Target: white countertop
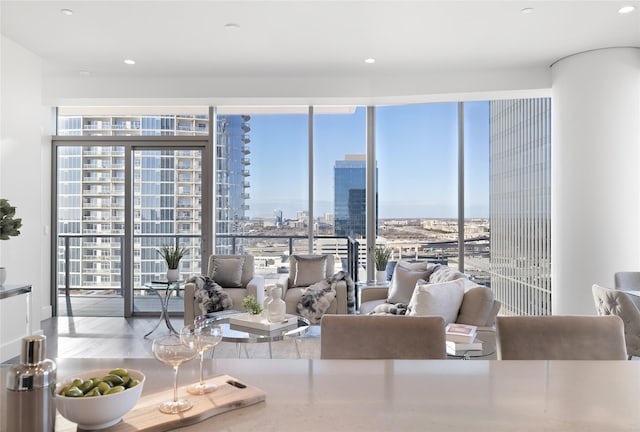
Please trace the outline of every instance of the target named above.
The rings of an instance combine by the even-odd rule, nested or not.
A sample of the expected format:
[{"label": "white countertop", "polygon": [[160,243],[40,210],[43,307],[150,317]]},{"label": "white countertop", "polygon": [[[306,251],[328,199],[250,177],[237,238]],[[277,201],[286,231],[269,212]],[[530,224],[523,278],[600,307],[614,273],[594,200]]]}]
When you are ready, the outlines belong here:
[{"label": "white countertop", "polygon": [[[206,370],[208,374],[225,373],[266,391],[266,402],[222,414],[179,431],[376,431],[547,431],[640,431],[640,361],[526,361],[398,360],[394,361],[284,360],[207,359]],[[148,375],[143,394],[172,388],[172,370],[153,359],[120,360],[116,359],[64,359],[58,361],[58,379],[86,370],[124,366],[141,370]],[[197,381],[198,361],[191,361],[180,368],[179,386]],[[3,407],[2,416],[8,415]]]}]

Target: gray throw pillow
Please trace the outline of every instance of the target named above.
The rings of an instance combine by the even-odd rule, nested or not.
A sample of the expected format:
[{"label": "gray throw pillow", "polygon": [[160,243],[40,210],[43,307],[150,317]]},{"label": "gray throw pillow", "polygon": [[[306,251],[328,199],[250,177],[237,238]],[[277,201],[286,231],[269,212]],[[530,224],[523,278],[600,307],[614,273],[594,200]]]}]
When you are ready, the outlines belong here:
[{"label": "gray throw pillow", "polygon": [[244,262],[244,257],[240,256],[236,257],[214,257],[213,266],[212,279],[219,285],[224,288],[242,288],[242,273]]},{"label": "gray throw pillow", "polygon": [[304,256],[294,255],[296,266],[296,271],[295,278],[292,285],[296,287],[304,286],[308,286],[326,279],[326,274],[327,256],[324,255],[320,256],[312,256],[306,257]]},{"label": "gray throw pillow", "polygon": [[429,276],[429,271],[413,271],[404,267],[403,265],[397,265],[394,271],[389,288],[387,302],[392,304],[401,303],[408,304],[410,300],[417,282],[420,279],[427,280]]}]

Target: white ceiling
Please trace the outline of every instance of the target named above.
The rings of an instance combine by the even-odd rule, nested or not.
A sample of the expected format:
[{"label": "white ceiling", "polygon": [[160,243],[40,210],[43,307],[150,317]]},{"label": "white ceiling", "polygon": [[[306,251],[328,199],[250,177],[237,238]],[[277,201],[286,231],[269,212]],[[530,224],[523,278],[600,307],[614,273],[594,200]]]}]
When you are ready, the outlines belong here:
[{"label": "white ceiling", "polygon": [[[492,70],[547,68],[554,62],[571,54],[605,47],[640,46],[640,1],[546,1],[542,0],[462,1],[364,1],[266,1],[214,1],[93,1],[3,1],[0,5],[1,33],[42,58],[46,77],[80,79],[82,70],[94,77],[145,79],[149,78],[266,79],[273,78],[348,77],[352,79],[389,79],[407,74],[434,74],[485,73]],[[619,7],[629,4],[637,6],[634,12],[624,15],[618,13]],[[72,17],[60,14],[62,8],[73,9]],[[125,58],[137,60],[133,67],[123,64]],[[520,13],[525,6],[534,8],[533,14]],[[375,64],[364,64],[364,58],[376,58]],[[238,24],[238,29],[225,28],[228,23]]]}]

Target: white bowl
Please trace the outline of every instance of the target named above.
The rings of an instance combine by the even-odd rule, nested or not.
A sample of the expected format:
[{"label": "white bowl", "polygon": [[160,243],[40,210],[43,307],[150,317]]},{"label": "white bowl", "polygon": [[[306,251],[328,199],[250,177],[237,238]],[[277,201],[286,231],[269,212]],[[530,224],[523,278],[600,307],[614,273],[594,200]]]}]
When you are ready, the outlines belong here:
[{"label": "white bowl", "polygon": [[129,376],[139,381],[138,385],[120,392],[106,395],[91,397],[66,397],[58,394],[63,387],[70,384],[76,377],[84,380],[94,377],[102,378],[115,368],[89,371],[68,378],[58,384],[55,397],[57,409],[63,417],[77,424],[79,428],[93,430],[109,427],[119,422],[123,416],[135,406],[142,392],[146,376],[140,371],[128,369]]}]

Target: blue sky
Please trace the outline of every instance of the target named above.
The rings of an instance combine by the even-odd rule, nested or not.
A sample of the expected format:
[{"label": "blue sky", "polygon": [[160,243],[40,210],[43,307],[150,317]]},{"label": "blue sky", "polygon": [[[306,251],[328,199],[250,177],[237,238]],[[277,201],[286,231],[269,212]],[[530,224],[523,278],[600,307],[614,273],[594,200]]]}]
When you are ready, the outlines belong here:
[{"label": "blue sky", "polygon": [[[457,217],[457,103],[442,103],[380,107],[376,109],[376,147],[378,167],[379,218],[442,218]],[[251,120],[250,210],[249,217],[272,215],[274,209],[281,209],[286,217],[295,217],[296,211],[307,209],[308,124],[306,115],[252,115]],[[315,216],[333,212],[333,168],[336,160],[343,160],[346,154],[364,154],[366,146],[366,130],[365,107],[359,107],[351,114],[316,114],[314,121],[314,186]],[[489,102],[471,102],[465,104],[465,217],[489,217]]]}]

